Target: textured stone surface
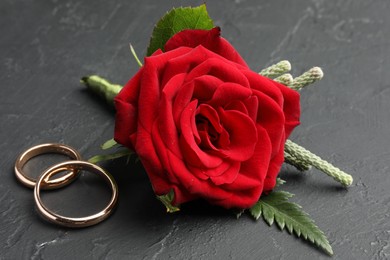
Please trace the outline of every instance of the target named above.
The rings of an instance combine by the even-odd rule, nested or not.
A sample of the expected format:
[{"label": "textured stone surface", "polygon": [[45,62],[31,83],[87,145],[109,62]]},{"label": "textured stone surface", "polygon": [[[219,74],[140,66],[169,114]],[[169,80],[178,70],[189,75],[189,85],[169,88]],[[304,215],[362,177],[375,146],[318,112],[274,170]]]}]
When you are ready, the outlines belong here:
[{"label": "textured stone surface", "polygon": [[[123,85],[135,72],[138,66],[130,54],[128,42],[143,56],[155,21],[172,6],[199,4],[204,1],[102,1],[59,1],[5,0],[0,2],[0,83],[0,148],[1,152],[0,213],[0,259],[79,259],[83,258],[188,259],[329,259],[326,255],[301,240],[266,225],[263,221],[255,222],[245,215],[238,221],[226,211],[212,208],[202,203],[194,203],[186,206],[181,213],[169,215],[155,198],[141,166],[135,163],[125,166],[124,160],[105,164],[118,181],[120,190],[119,205],[113,216],[99,225],[81,230],[71,230],[46,223],[39,218],[34,209],[32,191],[21,186],[13,177],[13,163],[18,154],[30,146],[46,142],[61,142],[77,147],[86,158],[101,152],[98,146],[113,135],[114,112],[85,90],[79,83],[80,76],[96,73]],[[237,0],[233,1],[209,1],[208,9],[216,24],[222,27],[222,33],[239,51],[253,69],[258,70],[282,59],[289,59],[293,65],[293,74],[298,75],[312,66],[321,66],[325,73],[324,79],[314,87],[302,91],[302,125],[294,132],[293,140],[352,174],[356,181],[347,191],[329,178],[315,170],[302,174],[290,167],[284,167],[281,175],[287,182],[283,188],[297,195],[293,198],[312,216],[328,236],[335,252],[334,259],[385,259],[390,257],[389,185],[390,78],[386,76],[390,68],[390,6],[387,0],[321,1],[279,1]],[[88,214],[102,207],[108,199],[108,193],[97,179],[86,174],[69,188],[46,194],[45,201],[49,207],[71,214]],[[49,165],[50,155],[32,161],[27,170],[33,175]]]}]

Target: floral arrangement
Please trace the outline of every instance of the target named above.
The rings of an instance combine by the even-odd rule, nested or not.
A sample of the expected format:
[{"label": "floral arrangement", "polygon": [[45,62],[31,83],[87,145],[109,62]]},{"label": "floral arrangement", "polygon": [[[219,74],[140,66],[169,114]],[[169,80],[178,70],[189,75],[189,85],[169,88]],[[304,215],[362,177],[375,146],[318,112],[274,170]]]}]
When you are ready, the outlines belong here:
[{"label": "floral arrangement", "polygon": [[172,9],[155,26],[143,65],[130,45],[132,53],[140,66],[139,70],[123,88],[95,75],[82,78],[82,82],[93,91],[103,96],[116,110],[114,139],[108,141],[103,145],[104,149],[120,146],[125,148],[110,154],[94,156],[90,161],[94,162],[137,154],[147,173],[157,198],[166,206],[168,212],[178,211],[181,204],[198,199],[203,199],[214,205],[235,210],[238,217],[246,211],[257,220],[261,217],[271,226],[275,221],[280,229],[285,229],[311,242],[329,254],[334,254],[326,237],[299,205],[288,201],[293,194],[275,188],[285,182],[277,176],[284,161],[302,171],[308,170],[312,166],[326,173],[344,186],[352,184],[352,177],[287,138],[299,123],[300,111],[300,89],[323,78],[321,68],[315,67],[294,79],[289,73],[291,66],[288,61],[282,61],[259,72],[253,72],[231,44],[221,36],[221,29],[214,25],[207,12],[205,4],[195,8],[189,7]]}]

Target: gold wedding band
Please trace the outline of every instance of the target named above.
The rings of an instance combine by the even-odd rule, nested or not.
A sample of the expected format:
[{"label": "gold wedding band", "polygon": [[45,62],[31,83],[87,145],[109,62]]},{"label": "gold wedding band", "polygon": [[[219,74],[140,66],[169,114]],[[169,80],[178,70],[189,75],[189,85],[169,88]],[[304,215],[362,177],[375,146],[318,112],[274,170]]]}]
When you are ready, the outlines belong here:
[{"label": "gold wedding band", "polygon": [[[98,223],[104,220],[112,213],[118,198],[118,188],[112,176],[100,167],[94,164],[88,162],[76,160],[77,161],[68,161],[57,164],[49,168],[41,175],[36,183],[34,190],[34,197],[38,210],[42,217],[50,222],[67,227],[87,227]],[[53,212],[43,205],[40,195],[40,189],[45,180],[63,171],[79,171],[81,170],[85,170],[96,173],[104,178],[112,190],[112,196],[108,205],[101,211],[95,214],[85,217],[71,218],[73,217],[66,217]]]},{"label": "gold wedding band", "polygon": [[[51,153],[57,153],[66,155],[75,160],[81,160],[81,156],[78,151],[71,147],[63,144],[52,143],[48,143],[35,146],[30,148],[21,154],[16,160],[14,169],[17,179],[24,185],[30,188],[35,188],[36,180],[32,178],[25,175],[23,171],[23,166],[32,158],[42,154]],[[63,176],[50,180],[47,178],[42,181],[42,189],[51,189],[63,187],[73,181],[78,175],[78,170],[73,170]]]}]

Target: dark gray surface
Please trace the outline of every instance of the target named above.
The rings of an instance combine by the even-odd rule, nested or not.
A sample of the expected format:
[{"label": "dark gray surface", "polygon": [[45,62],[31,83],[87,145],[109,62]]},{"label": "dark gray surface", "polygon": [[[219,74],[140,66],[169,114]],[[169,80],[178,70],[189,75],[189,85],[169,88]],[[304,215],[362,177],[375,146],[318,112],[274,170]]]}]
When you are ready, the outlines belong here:
[{"label": "dark gray surface", "polygon": [[[329,259],[326,255],[301,240],[268,226],[262,221],[256,222],[245,216],[238,220],[225,211],[212,208],[202,203],[187,205],[180,214],[169,215],[155,198],[142,168],[133,163],[126,167],[124,160],[106,164],[119,183],[120,195],[119,205],[113,216],[99,225],[87,229],[71,230],[46,223],[39,218],[34,209],[32,192],[18,184],[13,175],[13,163],[18,154],[30,146],[46,142],[61,142],[77,147],[86,158],[101,152],[98,145],[112,136],[114,119],[112,111],[80,86],[80,76],[97,73],[121,84],[125,83],[138,68],[127,47],[130,41],[140,55],[144,54],[154,22],[173,6],[203,3],[203,1],[60,1],[2,0],[0,4],[0,121],[1,179],[0,186],[0,259],[79,259],[84,258],[187,259]],[[355,181],[348,191],[314,169],[302,175],[290,167],[284,167],[281,176],[288,181],[284,189],[297,195],[293,200],[301,205],[327,234],[335,252],[334,259],[385,259],[390,257],[389,191],[390,103],[390,50],[390,6],[387,0],[370,1],[362,0],[344,1],[250,1],[208,1],[208,9],[216,24],[222,27],[222,33],[238,50],[255,71],[278,60],[287,59],[293,63],[293,74],[298,75],[313,65],[322,66],[326,77],[316,86],[302,91],[302,124],[294,133],[292,139],[352,174]],[[104,205],[109,195],[100,183],[86,174],[69,188],[44,196],[48,205],[67,213],[88,214]],[[35,172],[49,164],[44,158],[30,163],[30,172]]]}]

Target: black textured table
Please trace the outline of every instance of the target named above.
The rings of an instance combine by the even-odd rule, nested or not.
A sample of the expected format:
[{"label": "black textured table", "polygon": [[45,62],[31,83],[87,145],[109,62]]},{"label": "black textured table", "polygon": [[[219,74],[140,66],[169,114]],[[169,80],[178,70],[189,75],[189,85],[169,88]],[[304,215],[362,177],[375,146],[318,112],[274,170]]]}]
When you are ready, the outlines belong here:
[{"label": "black textured table", "polygon": [[[145,173],[139,163],[120,160],[103,164],[117,179],[120,194],[118,207],[110,218],[97,226],[76,230],[58,227],[41,220],[34,209],[32,191],[20,185],[14,177],[13,165],[18,154],[30,146],[47,142],[62,142],[78,148],[85,158],[101,153],[100,144],[112,137],[114,125],[114,111],[82,87],[78,80],[83,76],[96,73],[122,85],[139,69],[130,53],[128,45],[130,41],[140,56],[144,55],[154,23],[171,7],[190,4],[197,5],[204,1],[55,1],[10,0],[0,2],[0,86],[0,146],[1,150],[0,215],[0,259],[80,259],[84,258],[109,259],[131,258],[144,259],[329,259],[326,255],[300,239],[246,216],[238,220],[227,211],[211,207],[202,202],[190,203],[179,214],[166,214],[163,205],[156,200]],[[303,206],[329,238],[335,252],[334,259],[385,259],[390,257],[390,223],[389,219],[390,97],[390,6],[387,0],[369,1],[237,1],[208,1],[208,10],[217,25],[222,26],[222,35],[234,45],[253,69],[258,70],[284,58],[292,62],[294,75],[298,75],[313,66],[321,66],[326,74],[321,82],[302,91],[302,124],[295,131],[291,139],[333,163],[354,176],[354,184],[347,190],[317,170],[301,173],[289,166],[284,167],[280,176],[287,181],[283,189],[296,194],[293,200]],[[68,188],[45,194],[44,199],[48,206],[68,214],[80,215],[89,214],[102,207],[109,200],[109,192],[98,178],[84,173],[81,178]],[[42,170],[60,157],[44,156],[31,161],[26,170],[32,174]]]}]

